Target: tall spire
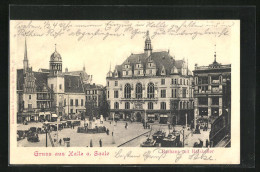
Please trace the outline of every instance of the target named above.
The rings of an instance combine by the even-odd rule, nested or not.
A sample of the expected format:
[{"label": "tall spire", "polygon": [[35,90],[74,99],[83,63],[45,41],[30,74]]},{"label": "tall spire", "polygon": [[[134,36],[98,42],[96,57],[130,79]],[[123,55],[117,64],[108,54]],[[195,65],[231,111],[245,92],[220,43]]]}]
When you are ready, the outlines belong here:
[{"label": "tall spire", "polygon": [[214,62],[216,62],[216,43],[215,45],[214,58]]},{"label": "tall spire", "polygon": [[56,42],[55,45],[55,52],[57,52],[56,49]]},{"label": "tall spire", "polygon": [[25,38],[25,46],[24,55],[23,66],[23,70],[24,74],[28,71],[29,67],[29,64],[27,54],[27,49],[26,36]]},{"label": "tall spire", "polygon": [[24,60],[28,60],[27,55],[27,49],[26,36],[25,38],[25,45],[24,56]]},{"label": "tall spire", "polygon": [[111,71],[111,60],[110,63],[110,67],[109,71]]}]

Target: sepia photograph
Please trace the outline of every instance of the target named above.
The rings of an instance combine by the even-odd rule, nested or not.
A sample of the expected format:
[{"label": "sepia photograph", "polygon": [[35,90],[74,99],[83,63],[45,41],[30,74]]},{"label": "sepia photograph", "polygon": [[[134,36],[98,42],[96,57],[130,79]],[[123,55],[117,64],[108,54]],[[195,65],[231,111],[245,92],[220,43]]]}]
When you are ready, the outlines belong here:
[{"label": "sepia photograph", "polygon": [[[209,159],[218,163],[216,159],[208,155],[219,149],[218,156],[227,151],[232,158],[231,150],[237,153],[238,161],[235,157],[235,162],[239,162],[239,149],[240,113],[239,94],[240,24],[239,20],[90,20],[10,20],[10,143],[14,152],[21,150],[29,150],[33,152],[31,156],[57,156],[56,154],[45,150],[62,150],[80,148],[76,150],[63,153],[59,156],[96,156],[100,157],[107,156],[135,161],[140,158],[144,161],[151,158],[151,163],[176,153],[180,153],[179,149],[190,155],[187,159],[196,159],[194,153],[202,151],[205,157],[200,159]],[[152,153],[160,154],[160,158],[152,158]],[[93,152],[81,153],[86,149],[90,150],[95,149]],[[150,149],[150,153],[138,153]],[[137,150],[128,154],[130,149]],[[115,149],[114,153],[108,152]]]}]

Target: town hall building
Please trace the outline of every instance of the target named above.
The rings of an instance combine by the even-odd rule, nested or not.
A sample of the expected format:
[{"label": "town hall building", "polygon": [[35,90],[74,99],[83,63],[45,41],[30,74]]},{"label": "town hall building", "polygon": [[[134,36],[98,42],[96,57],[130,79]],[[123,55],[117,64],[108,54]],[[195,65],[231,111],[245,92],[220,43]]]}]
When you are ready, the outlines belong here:
[{"label": "town hall building", "polygon": [[120,65],[116,65],[114,71],[110,70],[107,74],[106,83],[107,91],[106,93],[108,102],[110,106],[110,118],[117,118],[122,120],[147,121],[158,121],[161,123],[184,124],[189,123],[194,119],[193,112],[193,77],[191,72],[188,68],[188,64],[184,59],[180,60],[175,59],[175,56],[170,55],[169,50],[167,51],[154,52],[152,48],[151,40],[149,36],[149,32],[147,32],[145,43],[144,52],[139,54],[132,54]]}]

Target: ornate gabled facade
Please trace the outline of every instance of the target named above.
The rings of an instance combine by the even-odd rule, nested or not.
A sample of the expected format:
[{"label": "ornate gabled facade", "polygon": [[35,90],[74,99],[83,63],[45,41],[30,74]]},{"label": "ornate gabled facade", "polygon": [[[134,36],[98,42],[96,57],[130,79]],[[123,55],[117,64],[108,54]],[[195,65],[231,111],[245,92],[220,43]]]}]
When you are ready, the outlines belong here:
[{"label": "ornate gabled facade", "polygon": [[17,108],[18,122],[20,122],[25,120],[30,121],[37,121],[41,119],[47,120],[49,121],[60,116],[63,116],[71,118],[72,116],[85,112],[85,95],[82,76],[78,75],[67,74],[62,72],[62,59],[61,55],[57,51],[55,44],[55,51],[51,54],[49,64],[49,69],[39,69],[38,72],[33,71],[31,66],[29,68],[29,62],[27,54],[27,44],[25,40],[24,66],[23,69],[17,69],[17,98],[18,110]]},{"label": "ornate gabled facade", "polygon": [[130,120],[130,119],[138,121],[151,120],[157,120],[162,123],[184,124],[188,120],[189,123],[193,118],[193,99],[192,76],[191,71],[189,71],[185,60],[177,60],[167,51],[156,52],[152,51],[152,44],[149,36],[149,32],[147,32],[145,43],[144,53],[136,54],[132,54],[120,65],[115,66],[114,71],[110,70],[107,74],[107,99],[110,105],[110,117],[118,118],[126,120]]},{"label": "ornate gabled facade", "polygon": [[228,113],[226,109],[230,109],[230,99],[231,95],[230,91],[226,91],[231,89],[231,64],[223,65],[216,61],[216,51],[214,57],[214,62],[207,66],[199,66],[195,63],[194,78],[195,87],[194,92],[194,100],[195,104],[194,106],[195,126],[199,123],[208,123],[209,125],[213,123],[213,121],[223,114],[223,112]]}]

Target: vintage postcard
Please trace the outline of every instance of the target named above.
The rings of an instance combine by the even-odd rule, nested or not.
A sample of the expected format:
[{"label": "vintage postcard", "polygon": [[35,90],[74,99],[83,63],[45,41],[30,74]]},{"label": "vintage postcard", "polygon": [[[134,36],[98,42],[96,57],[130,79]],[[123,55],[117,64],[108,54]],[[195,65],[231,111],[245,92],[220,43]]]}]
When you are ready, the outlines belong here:
[{"label": "vintage postcard", "polygon": [[10,32],[9,105],[9,156],[11,165],[20,164],[171,164],[240,164],[240,20],[78,20],[10,20]]}]

